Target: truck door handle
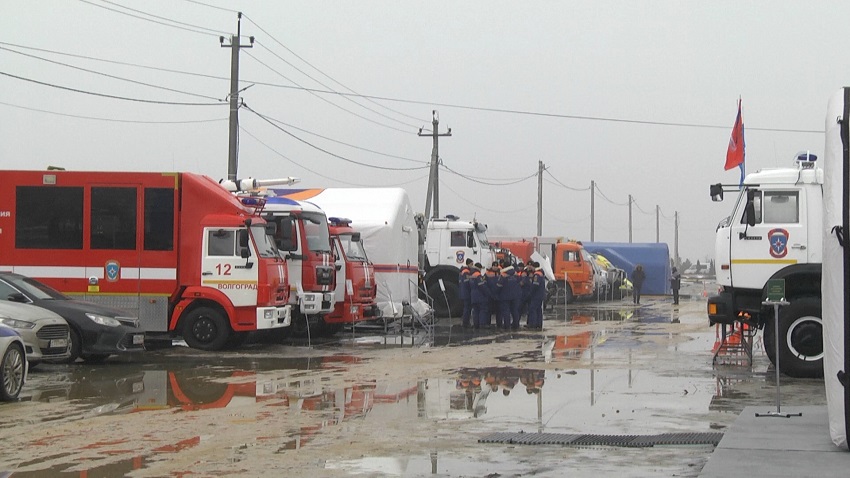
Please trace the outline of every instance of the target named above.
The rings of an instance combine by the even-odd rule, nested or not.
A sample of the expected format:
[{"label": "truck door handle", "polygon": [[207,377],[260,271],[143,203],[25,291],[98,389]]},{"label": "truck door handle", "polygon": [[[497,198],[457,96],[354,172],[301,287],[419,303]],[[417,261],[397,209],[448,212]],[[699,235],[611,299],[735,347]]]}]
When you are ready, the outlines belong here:
[{"label": "truck door handle", "polygon": [[213,275],[213,273],[209,271],[205,271],[201,273],[203,274],[201,275],[206,276]]},{"label": "truck door handle", "polygon": [[806,250],[806,246],[802,244],[794,244],[791,246],[793,249]]}]

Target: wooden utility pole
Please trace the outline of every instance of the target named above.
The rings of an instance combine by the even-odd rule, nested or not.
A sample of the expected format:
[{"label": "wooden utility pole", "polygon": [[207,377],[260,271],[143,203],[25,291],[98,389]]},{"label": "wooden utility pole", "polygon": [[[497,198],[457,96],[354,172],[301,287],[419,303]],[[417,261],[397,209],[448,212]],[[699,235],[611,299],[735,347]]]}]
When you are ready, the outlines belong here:
[{"label": "wooden utility pole", "polygon": [[594,204],[595,198],[595,183],[592,179],[590,189],[590,241],[593,242],[594,240],[594,229],[595,223],[594,225],[595,202]]},{"label": "wooden utility pole", "polygon": [[238,165],[238,116],[239,100],[238,96],[239,92],[238,84],[239,80],[239,52],[241,48],[252,48],[254,41],[254,36],[249,37],[250,41],[250,45],[241,45],[240,42],[242,12],[237,12],[238,17],[237,26],[237,34],[230,37],[230,45],[224,43],[224,37],[220,35],[220,41],[221,47],[231,48],[231,79],[229,99],[230,108],[229,127],[228,179],[236,181]]},{"label": "wooden utility pole", "polygon": [[[425,220],[427,221],[432,217],[439,217],[439,148],[438,138],[442,136],[451,136],[451,128],[447,128],[447,133],[439,134],[438,131],[439,120],[437,110],[432,110],[432,132],[429,134],[423,134],[423,129],[419,128],[418,136],[431,136],[433,139],[433,143],[431,159],[431,165],[429,177],[428,188],[426,197]],[[430,216],[433,196],[433,216]]]}]

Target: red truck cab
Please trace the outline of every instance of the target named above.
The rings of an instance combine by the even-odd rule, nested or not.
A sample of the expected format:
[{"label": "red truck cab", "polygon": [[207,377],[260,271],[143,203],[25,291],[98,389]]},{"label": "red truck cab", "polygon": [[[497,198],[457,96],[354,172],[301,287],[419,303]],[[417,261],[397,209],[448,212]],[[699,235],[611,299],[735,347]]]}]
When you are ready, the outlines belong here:
[{"label": "red truck cab", "polygon": [[367,257],[362,243],[360,233],[351,227],[351,220],[333,217],[329,220],[331,238],[334,248],[334,255],[336,260],[337,276],[335,294],[336,305],[334,311],[323,319],[330,329],[339,329],[345,325],[379,317],[381,313],[376,301],[377,289],[374,273],[374,267]]}]

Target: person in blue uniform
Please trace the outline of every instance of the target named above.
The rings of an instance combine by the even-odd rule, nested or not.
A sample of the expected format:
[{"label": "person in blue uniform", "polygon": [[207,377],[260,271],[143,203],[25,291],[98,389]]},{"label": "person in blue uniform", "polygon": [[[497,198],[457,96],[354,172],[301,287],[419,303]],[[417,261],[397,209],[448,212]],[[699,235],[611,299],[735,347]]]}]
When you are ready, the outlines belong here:
[{"label": "person in blue uniform", "polygon": [[481,270],[482,265],[476,262],[471,269],[471,273],[469,279],[470,295],[473,308],[472,316],[473,318],[474,328],[479,329],[485,322],[489,323],[489,314],[490,316],[489,304],[491,296],[487,282],[486,277],[482,275]]},{"label": "person in blue uniform", "polygon": [[467,259],[465,265],[461,267],[458,278],[459,282],[459,294],[463,304],[462,327],[467,328],[471,327],[470,318],[472,306],[469,281],[471,273],[470,267],[473,263],[472,259]]},{"label": "person in blue uniform", "polygon": [[502,320],[499,303],[501,286],[500,281],[498,262],[494,262],[486,272],[485,276],[490,294],[490,301],[489,305],[490,313],[487,318],[486,324],[479,324],[483,327],[490,327],[492,323],[491,320],[491,315],[495,314],[496,327],[499,328],[502,326]]},{"label": "person in blue uniform", "polygon": [[501,278],[500,303],[503,329],[518,329],[520,320],[519,311],[521,296],[520,282],[515,270],[508,261],[503,261],[500,272]]}]

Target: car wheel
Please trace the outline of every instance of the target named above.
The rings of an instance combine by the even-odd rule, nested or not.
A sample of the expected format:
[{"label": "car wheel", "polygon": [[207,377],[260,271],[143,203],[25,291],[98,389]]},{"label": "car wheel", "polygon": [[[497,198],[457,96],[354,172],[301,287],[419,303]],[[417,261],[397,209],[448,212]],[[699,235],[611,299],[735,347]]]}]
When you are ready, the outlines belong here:
[{"label": "car wheel", "polygon": [[231,334],[231,329],[228,322],[224,316],[219,310],[209,307],[198,307],[190,312],[184,319],[184,323],[182,331],[183,338],[190,347],[202,350],[211,351],[221,350],[226,344]]},{"label": "car wheel", "polygon": [[66,359],[61,361],[60,363],[65,363],[72,364],[81,356],[82,352],[82,341],[80,336],[78,332],[72,328],[69,335],[70,343],[70,356]]},{"label": "car wheel", "polygon": [[0,400],[9,401],[17,399],[23,386],[26,365],[22,348],[17,344],[13,343],[5,352],[0,363],[0,383],[2,383],[2,387],[0,387]]}]

